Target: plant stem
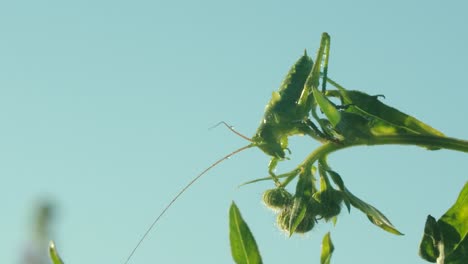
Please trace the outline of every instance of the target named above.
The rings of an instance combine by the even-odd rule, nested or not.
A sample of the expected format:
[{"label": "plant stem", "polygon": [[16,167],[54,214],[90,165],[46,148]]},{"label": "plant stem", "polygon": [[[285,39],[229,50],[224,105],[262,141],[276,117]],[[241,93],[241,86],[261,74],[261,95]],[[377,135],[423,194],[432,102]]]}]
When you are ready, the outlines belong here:
[{"label": "plant stem", "polygon": [[[342,143],[328,142],[316,149],[306,157],[306,158],[295,170],[303,168],[310,168],[319,159],[326,156],[331,153],[342,149],[357,146],[361,146],[368,145],[366,146],[387,145],[409,145],[422,146],[427,148],[442,149],[447,149],[464,152],[468,152],[468,141],[454,138],[425,135],[396,135],[392,136],[377,136],[359,140],[349,143],[344,142]],[[281,186],[285,186],[294,179],[297,174],[287,177]]]},{"label": "plant stem", "polygon": [[365,142],[358,142],[358,145],[386,145],[390,144],[409,145],[415,145],[429,147],[448,149],[458,151],[464,152],[468,152],[468,141],[448,137],[444,137],[424,135],[399,135],[395,136],[383,136],[375,137],[370,139]]},{"label": "plant stem", "polygon": [[[343,148],[349,147],[352,145],[346,145],[333,142],[328,142],[323,144],[323,145],[316,149],[310,154],[307,157],[294,171],[298,170],[298,168],[310,168],[320,157],[324,157],[330,153]],[[297,176],[297,174],[286,178],[286,179],[281,185],[281,186],[285,186]]]}]

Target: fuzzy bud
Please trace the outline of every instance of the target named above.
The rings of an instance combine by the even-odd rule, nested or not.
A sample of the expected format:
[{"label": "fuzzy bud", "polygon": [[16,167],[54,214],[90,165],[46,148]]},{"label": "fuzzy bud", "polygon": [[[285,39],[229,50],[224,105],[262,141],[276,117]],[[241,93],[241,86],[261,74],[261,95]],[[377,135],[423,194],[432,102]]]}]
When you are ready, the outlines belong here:
[{"label": "fuzzy bud", "polygon": [[288,206],[292,203],[292,196],[288,191],[283,188],[277,188],[273,189],[270,189],[264,192],[263,197],[263,201],[267,207],[268,207],[274,210],[280,210]]}]

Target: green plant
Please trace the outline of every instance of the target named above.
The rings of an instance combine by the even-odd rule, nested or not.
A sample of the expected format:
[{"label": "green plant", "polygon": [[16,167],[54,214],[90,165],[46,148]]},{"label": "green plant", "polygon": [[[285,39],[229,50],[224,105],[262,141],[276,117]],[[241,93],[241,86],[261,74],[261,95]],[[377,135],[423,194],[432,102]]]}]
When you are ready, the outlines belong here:
[{"label": "green plant", "polygon": [[[420,256],[427,261],[440,264],[463,264],[468,262],[468,181],[463,188],[455,204],[437,221],[430,214],[427,218],[423,236],[420,246]],[[231,248],[233,257],[236,263],[240,264],[249,263],[262,263],[260,254],[254,238],[246,223],[242,218],[239,210],[233,202],[231,207],[229,216],[230,228]],[[320,264],[329,264],[334,250],[334,246],[331,240],[330,231],[323,237],[322,246],[322,250],[320,260]],[[301,233],[298,225],[295,233]],[[281,219],[282,214],[278,215]]]},{"label": "green plant", "polygon": [[[380,95],[372,96],[360,91],[354,91],[346,89],[328,77],[328,60],[330,49],[330,35],[323,33],[320,45],[314,62],[305,52],[289,71],[278,92],[274,93],[267,106],[260,125],[251,139],[240,134],[224,123],[232,131],[250,141],[248,145],[236,150],[217,161],[198,175],[176,195],[151,225],[130,254],[125,263],[127,263],[141,243],[160,218],[185,190],[209,170],[224,160],[248,148],[257,147],[272,158],[268,166],[269,176],[244,183],[249,184],[261,181],[272,181],[276,188],[266,191],[263,197],[265,204],[278,212],[278,226],[290,234],[308,232],[321,221],[335,221],[342,211],[343,203],[349,212],[353,207],[363,212],[373,224],[392,234],[402,235],[386,216],[374,207],[351,193],[345,184],[340,174],[329,166],[327,159],[330,154],[343,149],[364,145],[373,146],[394,144],[419,146],[429,150],[446,149],[468,152],[468,141],[447,137],[442,133],[417,119],[379,101]],[[450,250],[455,250],[460,258],[466,258],[466,213],[468,201],[464,197],[448,215],[464,216],[450,221],[443,217],[435,225],[435,220],[428,220],[426,237],[423,241],[422,254],[428,260],[440,259],[441,245],[446,246],[445,241],[449,236],[440,225],[447,224],[453,226],[459,237],[450,242]],[[233,204],[230,210],[230,238],[233,257],[236,263],[261,263],[260,255],[253,236],[241,216],[238,208]],[[295,135],[306,135],[320,142],[321,146],[314,150],[295,168],[288,172],[276,174],[275,169],[278,163],[287,158],[288,146],[288,138]],[[323,239],[321,263],[329,263],[334,248],[329,233]],[[295,194],[290,194],[285,188],[297,178]],[[451,262],[450,258],[442,258],[449,264],[462,262]],[[333,90],[327,89],[327,84],[334,86]],[[341,104],[336,104],[332,99],[338,99]],[[427,242],[429,239],[436,242]]]},{"label": "green plant", "polygon": [[59,255],[55,246],[55,244],[52,240],[49,245],[49,254],[53,264],[64,264],[62,260]]},{"label": "green plant", "polygon": [[[327,76],[330,41],[328,34],[324,32],[316,59],[307,78],[298,81],[298,85],[305,83],[301,95],[306,94],[307,99],[302,100],[302,96],[297,99],[297,104],[281,105],[289,108],[271,113],[281,101],[281,87],[279,95],[274,94],[266,109],[264,119],[256,135],[274,135],[272,142],[261,141],[267,146],[259,146],[265,153],[273,156],[269,167],[270,177],[254,180],[246,184],[264,180],[273,180],[280,190],[286,187],[294,178],[298,177],[295,193],[292,200],[287,203],[278,215],[278,226],[288,232],[290,236],[294,233],[301,233],[312,229],[316,221],[322,220],[327,221],[336,219],[341,211],[341,204],[344,203],[349,211],[352,206],[366,214],[371,222],[384,230],[394,234],[401,235],[386,216],[374,207],[355,196],[347,189],[341,176],[328,165],[327,159],[329,154],[342,149],[364,145],[380,145],[395,144],[420,146],[429,150],[446,149],[468,152],[468,141],[447,137],[442,133],[419,120],[379,101],[379,96],[372,96],[360,91],[347,90]],[[441,263],[465,263],[467,257],[466,244],[468,200],[464,190],[456,204],[438,222],[428,219],[426,236],[422,243],[421,255],[426,259],[432,261],[436,259]],[[314,123],[309,119],[309,113],[318,126],[308,125],[315,130],[311,136],[323,144],[310,154],[294,170],[278,175],[273,175],[273,169],[277,162],[284,158],[282,155],[287,147],[287,137],[300,132],[304,124]],[[290,76],[297,73],[298,64],[308,60],[302,57],[292,68],[285,80],[292,88]],[[262,133],[262,128],[270,124],[272,120],[276,120],[277,133]],[[444,259],[441,245],[451,244],[445,251],[453,256]],[[328,264],[332,250],[328,250],[320,262]],[[303,117],[298,126],[291,124],[290,119]],[[330,248],[330,236],[324,238],[324,248]],[[326,90],[327,82],[337,88],[336,90]],[[342,104],[336,105],[330,98],[338,98]],[[320,186],[316,187],[316,173],[320,179]],[[289,119],[281,116],[275,112],[286,113]],[[323,113],[323,117],[319,116],[317,108]],[[318,84],[322,77],[321,90]],[[300,112],[300,116],[290,114]],[[308,114],[302,114],[305,108]],[[282,182],[277,179],[286,178]],[[283,125],[289,127],[283,130]],[[307,102],[304,106],[301,102]]]},{"label": "green plant", "polygon": [[468,181],[460,193],[458,198],[454,205],[437,221],[430,214],[427,218],[423,238],[420,245],[420,256],[430,262],[457,264],[468,263],[468,185]]}]

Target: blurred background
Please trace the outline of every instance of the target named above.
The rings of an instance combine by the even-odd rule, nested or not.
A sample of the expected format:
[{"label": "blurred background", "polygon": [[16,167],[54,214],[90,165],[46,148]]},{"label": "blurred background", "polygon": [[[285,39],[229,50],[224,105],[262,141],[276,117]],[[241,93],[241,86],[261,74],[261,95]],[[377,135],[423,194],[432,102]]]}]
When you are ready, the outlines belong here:
[{"label": "blurred background", "polygon": [[[0,142],[0,263],[26,264],[47,263],[43,260],[49,238],[54,240],[66,264],[89,263],[123,263],[148,226],[171,199],[189,180],[220,157],[248,143],[224,128],[207,129],[222,120],[249,136],[253,135],[272,92],[277,89],[290,66],[307,50],[314,55],[323,31],[331,35],[330,77],[348,88],[386,96],[384,102],[411,114],[453,137],[468,138],[466,99],[468,95],[467,66],[468,22],[466,1],[216,1],[65,1],[48,0],[44,1],[3,1],[0,5]],[[274,184],[265,182],[238,188],[241,183],[267,175],[268,157],[257,149],[251,149],[224,162],[199,181],[169,210],[136,253],[131,263],[232,263],[228,238],[228,209],[232,200],[236,202],[255,236],[265,263],[318,263],[322,236],[330,230],[336,249],[331,263],[426,263],[416,254],[428,213],[438,218],[450,207],[467,179],[467,154],[444,150],[430,151],[414,147],[385,146],[349,149],[333,154],[328,161],[339,172],[350,190],[385,213],[405,236],[397,237],[375,227],[357,210],[342,213],[336,227],[323,223],[307,234],[289,239],[275,226],[275,216],[261,204],[261,193]],[[278,173],[292,168],[319,144],[308,138],[296,137],[291,140],[291,160],[278,166]]]}]

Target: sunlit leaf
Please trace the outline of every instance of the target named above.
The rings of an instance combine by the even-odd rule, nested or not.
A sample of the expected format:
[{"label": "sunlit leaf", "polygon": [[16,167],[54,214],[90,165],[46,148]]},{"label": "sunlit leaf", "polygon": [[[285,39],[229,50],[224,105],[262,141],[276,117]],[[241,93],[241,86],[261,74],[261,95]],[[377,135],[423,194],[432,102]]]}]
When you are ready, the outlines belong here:
[{"label": "sunlit leaf", "polygon": [[[438,220],[439,226],[441,230],[445,246],[446,253],[449,253],[454,250],[455,250],[459,243],[467,236],[468,230],[468,181],[460,193],[458,198],[454,205]],[[451,232],[455,232],[452,235]]]},{"label": "sunlit leaf", "polygon": [[56,249],[55,245],[53,241],[50,241],[49,248],[49,254],[53,264],[64,264],[64,263],[61,259]]},{"label": "sunlit leaf", "polygon": [[453,206],[436,222],[434,218],[429,215],[426,224],[423,237],[420,246],[420,256],[431,262],[435,262],[436,260],[445,264],[461,264],[468,263],[468,185],[467,181],[457,200]]},{"label": "sunlit leaf", "polygon": [[332,126],[337,126],[341,119],[341,114],[335,106],[315,87],[313,89],[313,94],[316,101],[320,108],[328,119]]},{"label": "sunlit leaf", "polygon": [[330,264],[331,257],[334,250],[334,246],[331,240],[330,232],[328,232],[323,238],[322,242],[322,246],[320,262],[322,264]]},{"label": "sunlit leaf", "polygon": [[368,204],[352,194],[349,190],[345,189],[344,192],[346,198],[348,199],[352,206],[356,208],[366,214],[368,218],[372,223],[388,232],[398,235],[404,235],[397,230],[386,216],[377,209],[369,204]]},{"label": "sunlit leaf", "polygon": [[261,257],[256,243],[254,238],[247,224],[243,219],[239,210],[235,203],[233,202],[230,208],[229,213],[230,240],[231,247],[231,251],[234,261],[238,264],[258,264],[262,263]]},{"label": "sunlit leaf", "polygon": [[350,204],[354,207],[361,211],[365,213],[370,221],[374,224],[387,231],[394,234],[401,235],[403,234],[397,230],[385,216],[385,215],[378,210],[374,207],[368,204],[360,199],[354,195],[346,188],[341,176],[330,168],[324,159],[321,160],[322,168],[324,169],[341,191],[343,195],[343,200],[349,211],[350,211]]},{"label": "sunlit leaf", "polygon": [[386,122],[380,122],[375,125],[375,133],[384,133],[391,134],[395,133],[394,129],[399,128],[403,128],[409,132],[417,134],[440,136],[445,136],[441,132],[437,130],[417,119],[379,101],[379,96],[372,96],[360,91],[347,90],[332,81],[332,84],[338,88],[338,91],[328,91],[326,95],[335,96],[339,96],[342,100],[342,104],[351,106],[346,111],[354,112],[379,119]]}]

